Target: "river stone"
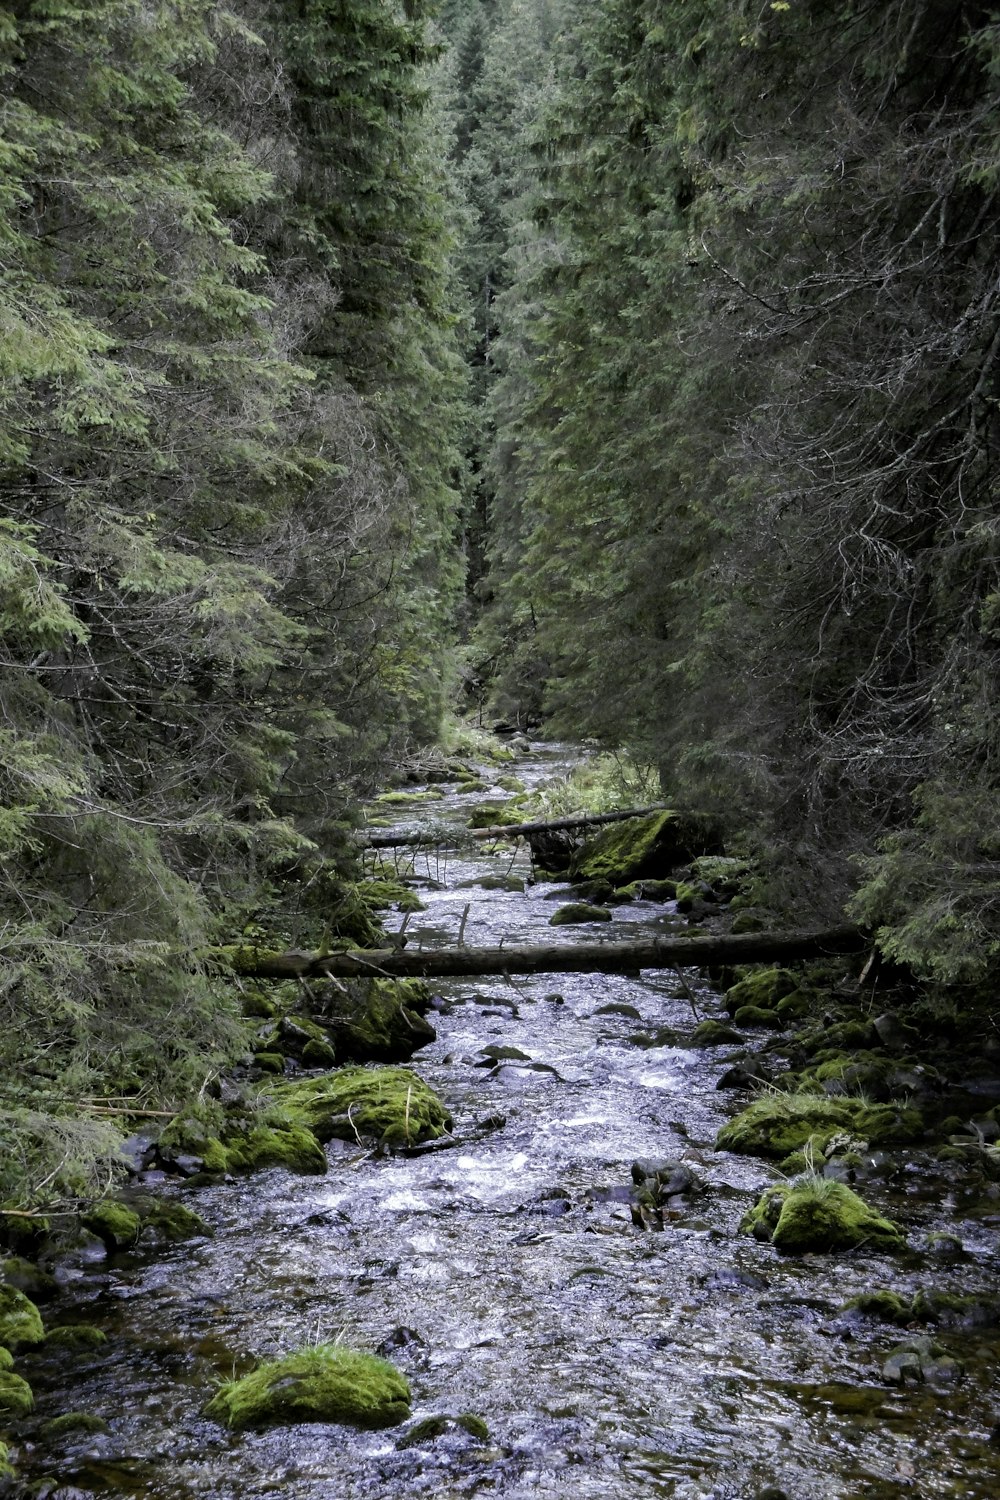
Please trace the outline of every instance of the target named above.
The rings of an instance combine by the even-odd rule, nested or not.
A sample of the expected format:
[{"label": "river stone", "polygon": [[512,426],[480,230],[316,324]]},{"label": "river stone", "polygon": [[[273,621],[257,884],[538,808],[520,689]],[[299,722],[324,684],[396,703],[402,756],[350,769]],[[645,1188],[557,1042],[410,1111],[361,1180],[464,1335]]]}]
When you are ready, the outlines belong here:
[{"label": "river stone", "polygon": [[338,1345],[316,1345],[262,1365],[244,1378],[223,1384],[206,1407],[206,1414],[237,1430],[270,1425],[315,1422],[345,1423],[365,1428],[382,1428],[400,1424],[409,1417],[410,1391],[406,1380],[388,1361]]},{"label": "river stone", "polygon": [[581,903],[570,903],[557,909],[549,919],[549,925],[556,926],[600,922],[609,922],[613,919],[611,911],[605,907],[592,906]]}]

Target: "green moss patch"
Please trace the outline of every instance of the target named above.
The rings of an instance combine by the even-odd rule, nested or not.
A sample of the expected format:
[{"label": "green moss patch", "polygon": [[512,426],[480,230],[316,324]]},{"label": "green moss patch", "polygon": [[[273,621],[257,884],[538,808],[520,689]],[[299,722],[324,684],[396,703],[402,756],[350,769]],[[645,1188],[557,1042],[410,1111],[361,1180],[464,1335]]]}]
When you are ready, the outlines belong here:
[{"label": "green moss patch", "polygon": [[108,1423],[102,1418],[90,1413],[72,1411],[60,1415],[45,1422],[41,1429],[43,1437],[47,1439],[56,1439],[71,1434],[86,1434],[105,1433],[109,1431]]},{"label": "green moss patch", "polygon": [[10,1350],[41,1344],[46,1337],[38,1308],[25,1294],[15,1287],[0,1283],[0,1345]]},{"label": "green moss patch", "polygon": [[787,1253],[800,1253],[865,1247],[875,1251],[896,1251],[905,1248],[905,1238],[897,1225],[880,1216],[843,1183],[826,1179],[815,1179],[800,1184],[780,1185],[769,1188],[742,1222],[741,1228],[758,1238],[767,1239],[778,1249]]},{"label": "green moss patch", "polygon": [[681,865],[700,855],[716,851],[720,846],[718,831],[713,820],[698,814],[666,811],[612,825],[586,841],[572,861],[571,874],[578,879],[606,879],[617,887],[645,878],[663,878]]},{"label": "green moss patch", "polygon": [[697,1026],[691,1036],[689,1044],[694,1047],[705,1048],[726,1045],[738,1045],[744,1041],[743,1036],[731,1027],[714,1019],[706,1019]]},{"label": "green moss patch", "polygon": [[4,1347],[0,1346],[0,1372],[7,1371],[13,1368],[14,1361],[13,1356],[10,1351]]},{"label": "green moss patch", "polygon": [[96,1348],[106,1343],[106,1335],[101,1329],[89,1324],[68,1324],[54,1327],[47,1331],[46,1348],[56,1346],[70,1348]]},{"label": "green moss patch", "polygon": [[0,1371],[0,1419],[16,1419],[27,1415],[34,1408],[34,1398],[30,1385],[22,1378],[10,1371]]},{"label": "green moss patch", "polygon": [[0,1262],[0,1280],[18,1289],[35,1302],[45,1301],[55,1296],[60,1288],[55,1277],[44,1271],[35,1263],[19,1256],[12,1256]]},{"label": "green moss patch", "polygon": [[336,1040],[338,1061],[395,1063],[407,1061],[417,1050],[436,1040],[436,1031],[423,1017],[429,1006],[431,991],[423,980],[355,980],[324,988],[317,1001]]},{"label": "green moss patch", "polygon": [[247,1172],[277,1166],[305,1175],[321,1175],[327,1171],[326,1157],[314,1134],[294,1120],[272,1124],[250,1125],[239,1132],[227,1133],[224,1143],[226,1170]]},{"label": "green moss patch", "polygon": [[724,1001],[726,1010],[733,1015],[742,1007],[749,1006],[773,1010],[779,1001],[795,992],[799,986],[798,977],[788,970],[774,967],[765,969],[757,969],[725,992]]},{"label": "green moss patch", "polygon": [[121,1203],[106,1199],[92,1208],[82,1217],[84,1226],[98,1236],[110,1249],[121,1249],[136,1243],[141,1227],[139,1215]]},{"label": "green moss patch", "polygon": [[278,1085],[272,1094],[278,1104],[323,1142],[336,1137],[350,1141],[372,1136],[384,1145],[405,1146],[440,1137],[451,1129],[452,1119],[435,1093],[413,1072],[400,1068],[369,1069],[358,1067],[340,1069],[323,1077]]},{"label": "green moss patch", "polygon": [[776,1010],[752,1005],[741,1005],[733,1015],[735,1025],[750,1028],[763,1028],[775,1030],[781,1029],[784,1024],[782,1018]]},{"label": "green moss patch", "polygon": [[207,1405],[206,1414],[234,1429],[309,1422],[344,1423],[365,1428],[381,1428],[402,1424],[410,1415],[410,1392],[405,1378],[387,1361],[336,1345],[318,1345],[265,1364],[242,1379],[225,1383]]},{"label": "green moss patch", "polygon": [[828,1098],[820,1095],[776,1094],[756,1099],[719,1132],[716,1143],[718,1149],[782,1159],[811,1141],[822,1149],[836,1133],[846,1130],[851,1137],[876,1145],[913,1141],[922,1133],[923,1123],[918,1111],[910,1107],[882,1104],[872,1105],[854,1097]]},{"label": "green moss patch", "polygon": [[425,910],[425,906],[415,891],[400,881],[385,879],[365,881],[359,888],[360,894],[373,910],[381,910],[393,907],[403,912],[419,912]]},{"label": "green moss patch", "polygon": [[510,802],[487,802],[479,805],[471,811],[467,827],[474,830],[515,825],[521,822],[521,814]]},{"label": "green moss patch", "polygon": [[612,921],[612,912],[606,908],[579,903],[569,903],[558,908],[549,919],[549,925],[554,926],[570,925]]}]

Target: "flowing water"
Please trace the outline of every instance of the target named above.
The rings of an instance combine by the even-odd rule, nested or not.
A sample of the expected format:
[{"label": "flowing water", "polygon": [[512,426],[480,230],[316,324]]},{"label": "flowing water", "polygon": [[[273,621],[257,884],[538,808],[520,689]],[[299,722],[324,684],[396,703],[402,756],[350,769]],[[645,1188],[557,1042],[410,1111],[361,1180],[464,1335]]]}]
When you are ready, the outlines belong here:
[{"label": "flowing water", "polygon": [[[213,1238],[82,1268],[46,1310],[50,1322],[96,1322],[109,1336],[98,1352],[25,1355],[19,1364],[39,1395],[39,1418],[81,1408],[106,1418],[110,1432],[25,1448],[21,1466],[42,1497],[120,1496],[155,1500],[430,1496],[671,1497],[754,1497],[771,1484],[794,1500],[887,1500],[907,1496],[1000,1496],[1000,1452],[989,1442],[998,1396],[996,1331],[950,1329],[938,1336],[966,1367],[954,1387],[891,1389],[880,1380],[883,1360],[904,1333],[840,1310],[850,1296],[876,1287],[996,1290],[997,1234],[988,1203],[967,1207],[920,1153],[897,1153],[867,1195],[903,1222],[915,1247],[934,1228],[960,1233],[966,1256],[945,1268],[920,1251],[892,1259],[864,1254],[786,1259],[737,1231],[742,1215],[776,1173],[764,1162],[713,1152],[713,1140],[736,1100],[715,1087],[730,1052],[638,1045],[633,1038],[718,1012],[719,1000],[696,973],[634,977],[570,975],[441,984],[437,1041],[413,1062],[454,1111],[456,1141],[423,1154],[382,1158],[334,1141],[325,1179],[272,1171],[218,1186],[176,1189],[214,1228]],[[233,1436],[201,1415],[216,1380],[305,1343],[337,1338],[390,1356],[412,1383],[414,1417],[475,1412],[489,1424],[488,1442],[454,1426],[436,1439],[406,1446],[407,1427],[373,1434],[320,1425]],[[666,909],[643,902],[618,908],[604,928],[549,928],[552,887],[534,883],[521,893],[464,884],[508,871],[530,878],[527,855],[485,851],[416,858],[426,910],[408,921],[409,944],[454,943],[464,917],[467,943],[608,941],[662,922]],[[705,1191],[668,1212],[663,1233],[634,1227],[628,1203],[631,1162],[637,1157],[683,1159],[705,1183]],[[563,751],[536,749],[518,773],[533,782],[564,768]],[[470,800],[451,793],[424,811],[432,823],[465,818]],[[522,1054],[485,1067],[488,1046],[518,1049]]]}]

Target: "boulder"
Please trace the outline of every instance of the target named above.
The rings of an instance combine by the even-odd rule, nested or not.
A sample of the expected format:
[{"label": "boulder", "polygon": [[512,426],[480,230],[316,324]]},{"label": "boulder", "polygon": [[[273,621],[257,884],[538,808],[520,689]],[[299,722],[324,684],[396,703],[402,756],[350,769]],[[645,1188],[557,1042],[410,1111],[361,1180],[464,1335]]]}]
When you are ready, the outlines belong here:
[{"label": "boulder", "polygon": [[406,1421],[410,1414],[410,1391],[406,1380],[395,1367],[383,1359],[338,1345],[318,1345],[295,1352],[280,1360],[264,1363],[244,1378],[224,1383],[206,1407],[206,1414],[237,1430],[273,1425],[317,1422],[346,1424],[373,1429],[394,1426]]}]

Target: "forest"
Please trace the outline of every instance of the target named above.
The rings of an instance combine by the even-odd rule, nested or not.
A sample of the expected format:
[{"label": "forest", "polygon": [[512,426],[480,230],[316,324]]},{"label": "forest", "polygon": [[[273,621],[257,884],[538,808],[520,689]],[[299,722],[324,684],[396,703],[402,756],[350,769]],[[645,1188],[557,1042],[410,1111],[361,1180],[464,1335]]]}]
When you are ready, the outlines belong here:
[{"label": "forest", "polygon": [[222,956],[242,943],[279,951],[378,947],[385,935],[360,878],[362,808],[417,767],[512,729],[643,767],[643,801],[697,813],[753,874],[752,904],[769,930],[856,927],[872,962],[920,1002],[932,1038],[976,1036],[994,1046],[1000,938],[1000,18],[976,0],[16,0],[0,5],[0,706],[0,1205],[8,1220],[90,1204],[114,1187],[134,1121],[216,1100],[247,1047],[246,994]]}]

